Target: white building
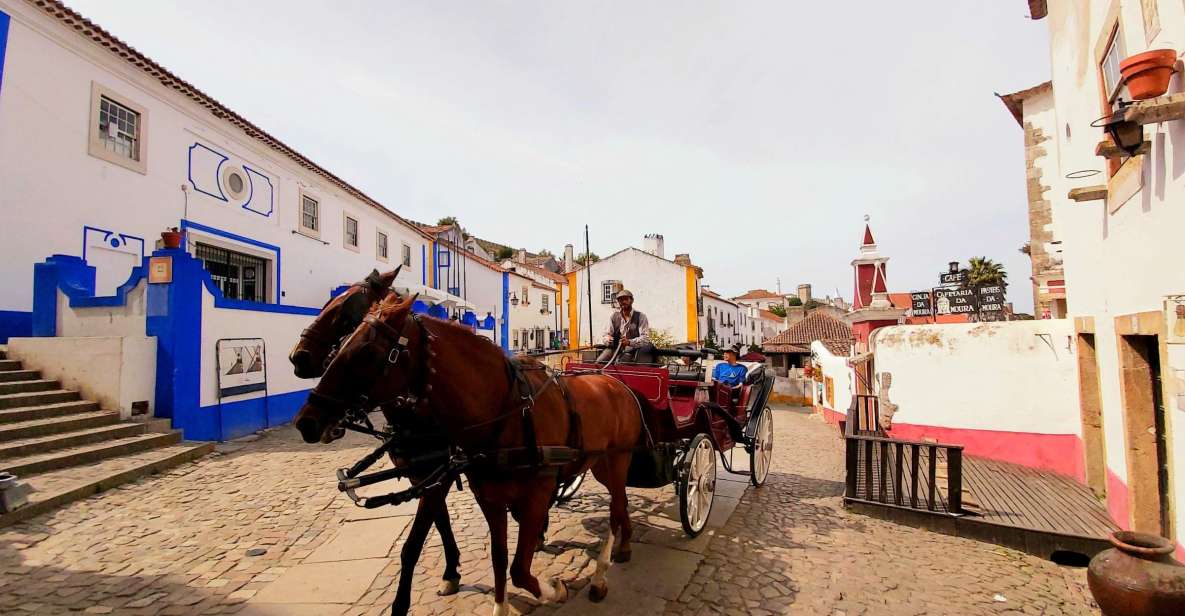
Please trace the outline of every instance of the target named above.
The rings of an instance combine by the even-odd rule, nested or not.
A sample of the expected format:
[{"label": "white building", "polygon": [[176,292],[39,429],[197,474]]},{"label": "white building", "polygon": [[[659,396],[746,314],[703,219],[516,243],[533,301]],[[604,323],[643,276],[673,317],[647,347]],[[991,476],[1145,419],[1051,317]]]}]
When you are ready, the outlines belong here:
[{"label": "white building", "polygon": [[[494,264],[423,232],[362,192],[58,2],[0,1],[0,203],[5,230],[0,275],[7,290],[0,299],[0,342],[14,336],[153,336],[157,341],[154,415],[170,418],[190,439],[225,439],[289,419],[313,382],[294,379],[283,358],[302,330],[335,290],[370,273],[402,265],[395,288],[421,294],[421,309],[440,318],[458,318],[508,348],[510,275]],[[269,362],[265,392],[227,395],[219,390],[216,347],[231,337],[265,341]],[[180,248],[159,250],[161,233],[175,227],[182,235]]]},{"label": "white building", "polygon": [[719,348],[726,348],[741,343],[741,339],[738,333],[740,327],[741,309],[736,303],[724,298],[707,287],[702,286],[702,297],[703,313],[700,317],[700,329],[702,340],[706,342],[709,338],[713,339]]},{"label": "white building", "polygon": [[674,343],[699,343],[702,337],[699,331],[700,269],[691,264],[687,255],[677,255],[674,261],[665,258],[662,235],[652,235],[644,238],[645,250],[628,247],[585,267],[580,267],[568,273],[569,302],[568,319],[570,332],[569,347],[574,348],[589,344],[589,298],[586,285],[591,281],[592,341],[599,344],[611,314],[616,310],[615,293],[624,288],[633,292],[635,309],[647,315],[652,332],[668,338]]},{"label": "white building", "polygon": [[1176,0],[1049,0],[1029,0],[1033,18],[1046,20],[1051,37],[1051,101],[1024,102],[1025,147],[1045,149],[1042,167],[1027,174],[1049,201],[1065,270],[1065,306],[1074,325],[1072,338],[1053,342],[1057,348],[1076,348],[1081,427],[1081,448],[1087,485],[1105,498],[1112,517],[1122,527],[1164,535],[1180,543],[1185,532],[1185,349],[1185,270],[1179,266],[1180,229],[1185,225],[1185,184],[1181,180],[1185,157],[1185,121],[1183,83],[1179,70],[1172,78],[1165,98],[1138,103],[1126,111],[1125,118],[1134,123],[1136,155],[1118,150],[1092,122],[1117,110],[1129,94],[1117,68],[1122,59],[1150,50],[1176,46],[1177,66],[1185,40],[1185,5]]},{"label": "white building", "polygon": [[505,262],[501,265],[510,276],[511,330],[511,350],[526,352],[566,348],[568,321],[566,317],[567,278],[546,270],[519,263]]}]

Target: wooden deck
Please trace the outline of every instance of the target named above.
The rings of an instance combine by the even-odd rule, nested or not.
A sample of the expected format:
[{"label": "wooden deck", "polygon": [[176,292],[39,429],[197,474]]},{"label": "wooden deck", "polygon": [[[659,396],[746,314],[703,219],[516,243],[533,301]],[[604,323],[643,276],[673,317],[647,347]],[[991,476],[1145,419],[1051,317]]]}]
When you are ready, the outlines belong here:
[{"label": "wooden deck", "polygon": [[848,499],[849,506],[862,512],[912,525],[1007,546],[1047,558],[1059,552],[1072,552],[1090,557],[1109,546],[1106,536],[1117,529],[1100,502],[1087,487],[1067,477],[1015,464],[964,455],[962,463],[963,512],[954,516],[941,510],[935,512],[860,499]]}]

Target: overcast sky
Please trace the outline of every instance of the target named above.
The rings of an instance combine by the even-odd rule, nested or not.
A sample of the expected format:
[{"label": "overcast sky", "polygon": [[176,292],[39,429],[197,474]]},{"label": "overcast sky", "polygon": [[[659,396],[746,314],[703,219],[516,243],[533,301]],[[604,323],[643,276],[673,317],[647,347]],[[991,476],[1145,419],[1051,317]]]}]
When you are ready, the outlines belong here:
[{"label": "overcast sky", "polygon": [[604,256],[655,232],[665,235],[667,256],[688,251],[714,289],[732,296],[751,288],[814,284],[815,295],[852,295],[851,268],[867,213],[888,266],[891,291],[909,291],[934,285],[948,260],[984,255],[1004,263],[1013,283],[1008,296],[1020,311],[1032,310],[1028,261],[1017,249],[1028,239],[1022,131],[994,95],[1026,88],[1049,79],[1046,23],[1029,20],[1023,0],[944,0],[816,2],[283,2],[67,0],[72,7],[403,216],[427,222],[455,214],[472,234],[535,251],[583,243],[583,224],[591,226],[593,252]]}]

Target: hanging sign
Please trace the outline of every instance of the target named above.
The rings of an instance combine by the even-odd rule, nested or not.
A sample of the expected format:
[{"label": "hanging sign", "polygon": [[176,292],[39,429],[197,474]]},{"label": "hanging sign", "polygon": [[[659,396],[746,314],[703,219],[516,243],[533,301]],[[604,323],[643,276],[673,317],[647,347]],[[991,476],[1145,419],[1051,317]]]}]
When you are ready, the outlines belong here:
[{"label": "hanging sign", "polygon": [[974,313],[976,309],[975,292],[970,289],[953,288],[951,289],[939,288],[934,290],[936,314],[963,314]]},{"label": "hanging sign", "polygon": [[929,291],[911,292],[911,308],[913,316],[929,316],[933,314],[933,309],[931,295]]},{"label": "hanging sign", "polygon": [[945,272],[940,274],[940,283],[944,285],[962,285],[966,283],[968,279],[968,272],[964,271],[958,271],[954,272]]},{"label": "hanging sign", "polygon": [[998,285],[991,285],[989,286],[983,286],[978,288],[978,311],[981,313],[998,313],[1003,312],[1005,300],[1005,291],[1003,287]]}]

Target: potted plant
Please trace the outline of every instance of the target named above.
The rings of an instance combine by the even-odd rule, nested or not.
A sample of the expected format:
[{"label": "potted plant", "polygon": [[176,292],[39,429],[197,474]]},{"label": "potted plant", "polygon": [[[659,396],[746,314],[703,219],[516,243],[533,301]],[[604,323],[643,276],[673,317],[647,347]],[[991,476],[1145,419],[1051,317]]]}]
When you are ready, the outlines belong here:
[{"label": "potted plant", "polygon": [[1120,64],[1120,69],[1123,82],[1127,85],[1130,96],[1135,100],[1143,100],[1162,96],[1167,91],[1170,78],[1174,70],[1177,55],[1174,49],[1157,49],[1147,51],[1124,59]]},{"label": "potted plant", "polygon": [[177,227],[172,227],[161,233],[161,238],[165,249],[175,249],[180,247],[182,236]]}]

